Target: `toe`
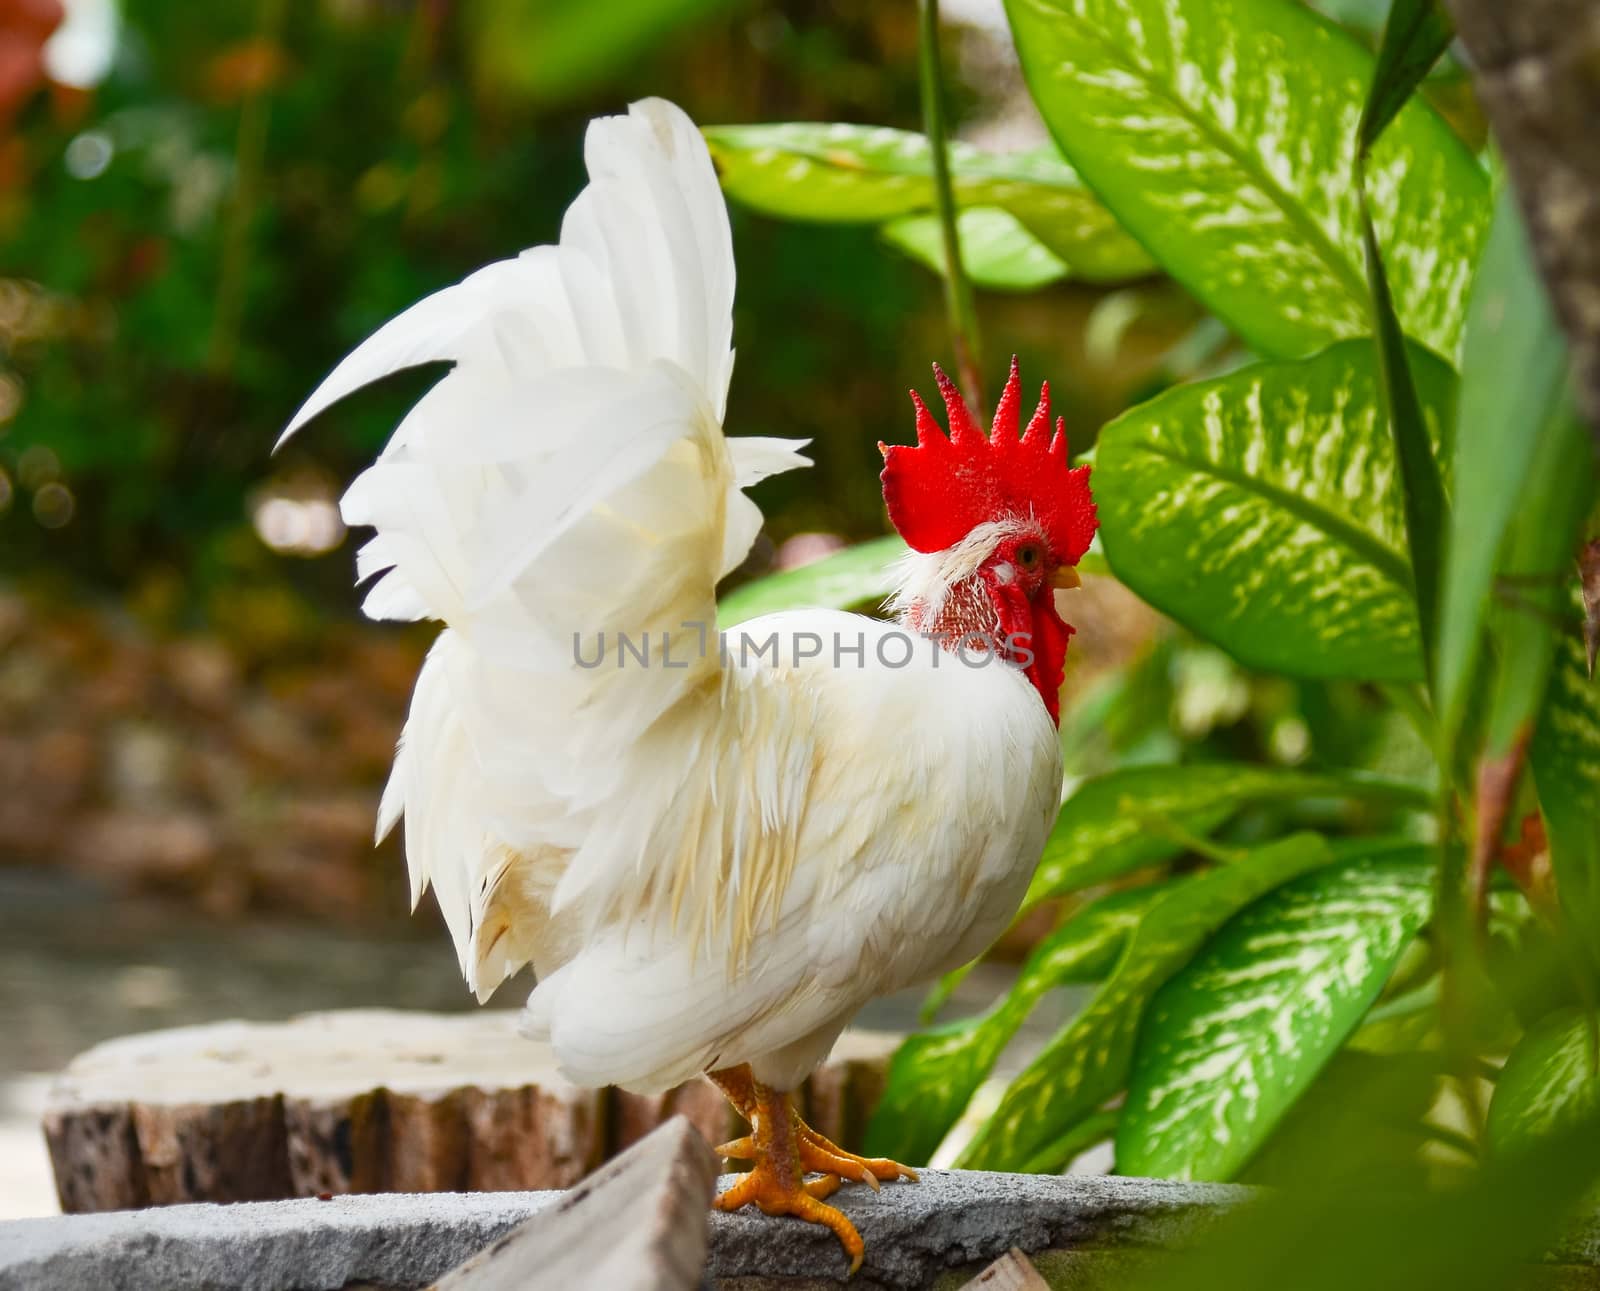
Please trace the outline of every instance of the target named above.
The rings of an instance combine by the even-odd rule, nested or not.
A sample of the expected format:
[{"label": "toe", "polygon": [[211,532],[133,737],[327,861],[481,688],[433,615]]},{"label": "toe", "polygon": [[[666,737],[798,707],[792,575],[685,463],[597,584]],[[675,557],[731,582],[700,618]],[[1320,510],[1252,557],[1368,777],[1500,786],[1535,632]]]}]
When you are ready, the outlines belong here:
[{"label": "toe", "polygon": [[810,1196],[805,1192],[794,1199],[793,1207],[787,1212],[795,1217],[827,1227],[835,1234],[850,1261],[849,1272],[852,1276],[861,1266],[864,1256],[864,1243],[854,1225],[841,1211]]},{"label": "toe", "polygon": [[839,1175],[830,1173],[813,1180],[809,1181],[804,1184],[805,1191],[813,1198],[820,1201],[828,1199],[842,1184],[843,1180]]},{"label": "toe", "polygon": [[757,1195],[761,1191],[760,1181],[753,1172],[742,1176],[733,1184],[713,1199],[713,1207],[720,1211],[734,1211],[757,1200]]}]

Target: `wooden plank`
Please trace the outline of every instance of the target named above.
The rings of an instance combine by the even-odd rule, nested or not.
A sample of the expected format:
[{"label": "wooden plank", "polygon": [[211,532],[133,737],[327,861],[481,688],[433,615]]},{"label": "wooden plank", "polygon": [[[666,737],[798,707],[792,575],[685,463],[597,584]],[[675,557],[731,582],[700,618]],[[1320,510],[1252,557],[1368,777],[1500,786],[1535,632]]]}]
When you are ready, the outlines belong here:
[{"label": "wooden plank", "polygon": [[716,1180],[717,1162],[697,1129],[685,1117],[671,1119],[547,1209],[542,1210],[435,1284],[434,1291],[565,1291],[577,1287],[603,1287],[610,1291],[692,1291],[701,1286],[706,1258],[710,1203]]},{"label": "wooden plank", "polygon": [[960,1291],[1050,1291],[1049,1285],[1020,1248],[1013,1247],[964,1286]]}]

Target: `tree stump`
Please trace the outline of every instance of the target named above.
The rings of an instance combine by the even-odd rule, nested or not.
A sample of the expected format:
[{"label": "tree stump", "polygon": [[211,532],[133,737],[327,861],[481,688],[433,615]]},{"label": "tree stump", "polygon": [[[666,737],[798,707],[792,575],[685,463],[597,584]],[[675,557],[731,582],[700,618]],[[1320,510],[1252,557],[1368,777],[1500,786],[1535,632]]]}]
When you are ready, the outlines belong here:
[{"label": "tree stump", "polygon": [[[100,1044],[73,1061],[52,1089],[44,1124],[63,1212],[73,1213],[201,1201],[225,1202],[371,1192],[491,1191],[566,1188],[673,1116],[684,1114],[712,1145],[734,1136],[739,1123],[716,1090],[701,1080],[654,1097],[575,1087],[558,1076],[549,1048],[520,1037],[509,1010],[455,1015],[355,1010],[312,1014],[277,1024],[231,1022],[137,1035]],[[801,1105],[816,1128],[843,1143],[856,1143],[880,1092],[895,1036],[848,1032],[801,1095]]]}]

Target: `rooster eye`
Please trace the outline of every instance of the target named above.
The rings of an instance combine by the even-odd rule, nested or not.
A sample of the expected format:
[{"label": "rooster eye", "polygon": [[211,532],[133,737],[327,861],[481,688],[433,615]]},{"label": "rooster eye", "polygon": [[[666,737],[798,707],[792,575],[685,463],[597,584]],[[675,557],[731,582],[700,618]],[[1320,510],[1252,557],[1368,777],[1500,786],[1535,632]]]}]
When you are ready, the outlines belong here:
[{"label": "rooster eye", "polygon": [[1036,545],[1024,544],[1018,548],[1015,554],[1015,559],[1022,569],[1030,571],[1038,567],[1041,559],[1040,549]]}]

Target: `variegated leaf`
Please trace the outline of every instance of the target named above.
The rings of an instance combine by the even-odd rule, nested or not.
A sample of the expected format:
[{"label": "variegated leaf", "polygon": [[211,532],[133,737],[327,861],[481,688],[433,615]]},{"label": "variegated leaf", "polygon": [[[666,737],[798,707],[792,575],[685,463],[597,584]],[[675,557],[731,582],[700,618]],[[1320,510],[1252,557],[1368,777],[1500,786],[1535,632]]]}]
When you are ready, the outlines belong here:
[{"label": "variegated leaf", "polygon": [[[1139,595],[1250,666],[1301,677],[1413,682],[1424,675],[1393,443],[1385,424],[1374,348],[1369,341],[1347,341],[1306,360],[1257,364],[1212,381],[1185,385],[1131,410],[1102,431],[1094,479],[1103,543],[1113,571]],[[1448,364],[1413,346],[1412,370],[1429,437],[1436,449],[1451,418],[1455,379]]]},{"label": "variegated leaf", "polygon": [[[742,204],[782,219],[878,223],[934,209],[931,156],[924,134],[848,124],[786,123],[782,124],[706,127],[705,135],[727,194]],[[1052,147],[1011,154],[988,153],[969,145],[953,144],[950,149],[953,190],[960,206],[1002,207],[1078,276],[1093,281],[1117,280],[1149,272],[1154,266],[1143,250],[1126,234]]]},{"label": "variegated leaf", "polygon": [[760,615],[793,608],[846,608],[888,596],[893,587],[893,565],[906,550],[905,543],[897,537],[890,536],[864,542],[836,552],[811,563],[751,581],[720,600],[718,607],[718,625],[724,629]]},{"label": "variegated leaf", "polygon": [[1008,993],[983,1014],[930,1028],[906,1038],[891,1062],[887,1083],[867,1131],[867,1152],[918,1164],[929,1160],[1036,1003],[1050,990],[1069,982],[1095,981],[1109,972],[1128,937],[1147,909],[1169,891],[1166,884],[1154,884],[1109,895],[1082,909],[1035,947]]},{"label": "variegated leaf", "polygon": [[[1039,288],[1067,277],[1068,267],[1006,210],[994,207],[972,207],[961,211],[957,221],[963,266],[974,285],[995,290],[1025,291]],[[935,213],[905,216],[882,227],[884,240],[939,275],[946,273],[941,221]]]},{"label": "variegated leaf", "polygon": [[1485,1127],[1490,1146],[1499,1155],[1553,1140],[1600,1106],[1600,1077],[1596,1073],[1597,1062],[1595,1020],[1579,1009],[1570,1009],[1548,1015],[1527,1032],[1509,1056],[1499,1077],[1488,1111]]},{"label": "variegated leaf", "polygon": [[[1358,194],[1350,180],[1364,98],[1375,60],[1351,35],[1294,0],[1006,0],[1028,84],[1061,149],[1087,183],[1162,265],[1263,353],[1289,357],[1369,330]],[[1488,217],[1488,181],[1482,168],[1429,105],[1414,99],[1400,111],[1372,154],[1367,171],[1373,213],[1404,331],[1444,355],[1455,355],[1466,292]]]},{"label": "variegated leaf", "polygon": [[1201,953],[1158,991],[1145,1013],[1116,1142],[1118,1170],[1123,1173],[1200,1180],[1229,1180],[1242,1168],[1351,1033],[1384,986],[1403,950],[1430,911],[1433,874],[1427,851],[1419,846],[1409,853],[1362,859],[1320,870],[1269,894],[1230,920]]},{"label": "variegated leaf", "polygon": [[1139,766],[1119,769],[1083,783],[1065,803],[1048,838],[1025,905],[1112,879],[1140,867],[1167,860],[1183,851],[1183,835],[1207,835],[1246,806],[1267,802],[1301,801],[1314,798],[1363,800],[1397,807],[1427,810],[1432,806],[1432,794],[1424,786],[1360,775],[1319,773],[1263,765],[1214,763],[1178,766]]},{"label": "variegated leaf", "polygon": [[1209,935],[1237,911],[1284,882],[1332,862],[1334,856],[1321,836],[1298,833],[1256,850],[1232,866],[1213,870],[1176,886],[1150,909],[1134,931],[1114,971],[1086,1008],[1064,1027],[1006,1090],[999,1106],[964,1151],[958,1163],[964,1168],[1017,1170],[1091,1114],[1124,1086],[1142,1011],[1152,994],[1202,946]]}]

